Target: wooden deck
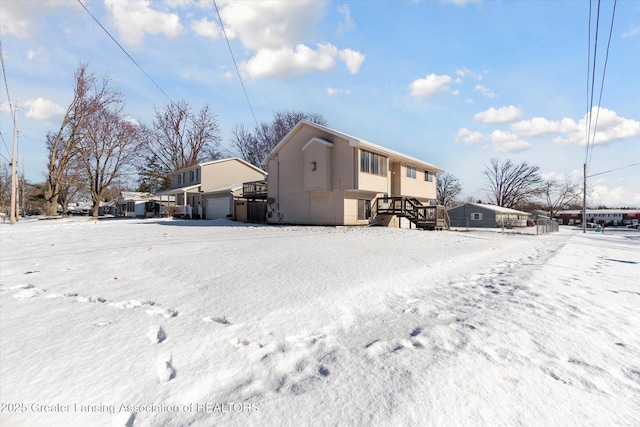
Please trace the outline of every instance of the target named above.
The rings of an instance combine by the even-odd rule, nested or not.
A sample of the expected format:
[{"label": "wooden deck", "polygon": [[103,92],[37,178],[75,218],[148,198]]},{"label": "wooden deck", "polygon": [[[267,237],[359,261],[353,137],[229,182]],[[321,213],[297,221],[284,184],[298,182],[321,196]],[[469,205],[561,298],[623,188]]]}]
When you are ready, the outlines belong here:
[{"label": "wooden deck", "polygon": [[450,230],[450,220],[445,207],[440,205],[434,206],[423,205],[420,201],[414,198],[404,197],[377,197],[375,205],[375,215],[394,215],[407,218],[418,228],[430,230]]},{"label": "wooden deck", "polygon": [[262,180],[260,181],[247,182],[243,183],[243,197],[247,199],[262,200],[267,200],[267,181]]}]

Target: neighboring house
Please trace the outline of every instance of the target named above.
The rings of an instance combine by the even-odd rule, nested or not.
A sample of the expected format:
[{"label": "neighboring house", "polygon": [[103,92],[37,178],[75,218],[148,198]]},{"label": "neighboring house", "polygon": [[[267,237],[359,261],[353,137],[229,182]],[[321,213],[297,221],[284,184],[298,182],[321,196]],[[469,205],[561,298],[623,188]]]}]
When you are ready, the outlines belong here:
[{"label": "neighboring house", "polygon": [[398,217],[407,213],[379,215],[378,202],[388,207],[394,197],[404,207],[406,202],[424,209],[435,208],[427,205],[436,198],[436,174],[444,170],[426,162],[306,120],[302,120],[282,139],[265,160],[268,172],[267,222],[274,223],[327,225],[366,225],[379,222],[385,225],[398,224]]},{"label": "neighboring house", "polygon": [[[636,209],[586,209],[586,217],[587,223],[591,223],[604,224],[610,226],[626,225],[637,226],[640,219],[640,210]],[[555,219],[562,225],[575,225],[582,224],[582,210],[565,210],[557,212]]]},{"label": "neighboring house", "polygon": [[155,196],[149,193],[122,191],[117,201],[117,209],[120,216],[138,218],[152,217],[154,214],[153,209],[148,209],[149,203],[154,200]]},{"label": "neighboring house", "polygon": [[530,214],[526,212],[516,210],[489,204],[470,203],[467,203],[448,209],[448,212],[452,227],[492,228],[503,227],[526,227]]},{"label": "neighboring house", "polygon": [[175,206],[173,215],[190,218],[200,218],[211,219],[233,217],[234,207],[234,198],[241,196],[244,182],[264,180],[266,173],[253,165],[237,157],[233,157],[199,164],[172,172],[172,185],[171,189],[158,192],[159,195],[167,195],[175,197]]}]

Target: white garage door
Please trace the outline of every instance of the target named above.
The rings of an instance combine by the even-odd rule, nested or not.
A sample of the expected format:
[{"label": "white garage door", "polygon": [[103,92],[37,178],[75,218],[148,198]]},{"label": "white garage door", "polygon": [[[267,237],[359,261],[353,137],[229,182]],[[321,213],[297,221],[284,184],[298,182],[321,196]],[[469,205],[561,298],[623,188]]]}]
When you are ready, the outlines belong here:
[{"label": "white garage door", "polygon": [[206,219],[226,218],[231,212],[231,201],[229,197],[225,197],[223,198],[215,198],[207,199],[206,212]]}]

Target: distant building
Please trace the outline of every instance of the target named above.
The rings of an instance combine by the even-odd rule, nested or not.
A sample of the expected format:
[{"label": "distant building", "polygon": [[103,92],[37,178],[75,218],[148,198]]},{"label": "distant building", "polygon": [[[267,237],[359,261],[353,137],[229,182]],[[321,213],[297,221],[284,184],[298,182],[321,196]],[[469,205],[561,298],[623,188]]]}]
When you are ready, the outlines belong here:
[{"label": "distant building", "polygon": [[493,228],[504,227],[526,227],[530,214],[525,212],[489,204],[467,203],[448,209],[450,219],[451,227]]},{"label": "distant building", "polygon": [[[603,224],[609,226],[630,225],[637,226],[640,218],[640,209],[587,209],[586,214],[586,219],[587,223],[592,223]],[[564,210],[558,212],[555,219],[562,225],[575,225],[582,224],[583,213],[582,210]]]}]

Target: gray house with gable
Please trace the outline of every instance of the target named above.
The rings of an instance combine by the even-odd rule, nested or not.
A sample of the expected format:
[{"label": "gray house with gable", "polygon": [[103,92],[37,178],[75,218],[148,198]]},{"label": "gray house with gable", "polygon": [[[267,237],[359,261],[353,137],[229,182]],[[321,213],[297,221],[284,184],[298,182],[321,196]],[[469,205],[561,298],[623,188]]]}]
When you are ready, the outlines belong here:
[{"label": "gray house with gable", "polygon": [[451,227],[491,228],[512,227],[526,227],[530,214],[525,212],[489,204],[470,203],[467,203],[448,209]]}]

